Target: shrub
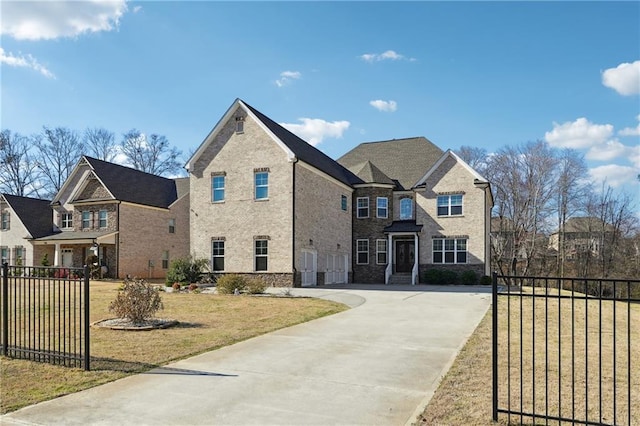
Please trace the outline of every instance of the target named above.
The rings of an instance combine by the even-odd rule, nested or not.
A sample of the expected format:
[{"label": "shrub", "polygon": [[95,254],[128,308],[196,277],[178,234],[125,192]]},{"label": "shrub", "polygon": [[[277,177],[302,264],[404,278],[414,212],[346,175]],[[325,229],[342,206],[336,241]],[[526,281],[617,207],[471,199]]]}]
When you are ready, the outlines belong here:
[{"label": "shrub", "polygon": [[243,276],[236,274],[227,274],[219,277],[216,283],[217,288],[219,294],[233,294],[237,288],[240,292],[244,291],[247,285],[247,280]]},{"label": "shrub", "polygon": [[166,282],[171,283],[178,282],[186,284],[195,283],[200,281],[204,273],[208,269],[209,261],[206,259],[195,259],[191,257],[183,258],[175,259],[171,264],[166,276]]},{"label": "shrub", "polygon": [[262,278],[256,277],[247,280],[246,287],[246,291],[250,294],[262,294],[266,290],[267,286],[266,282]]},{"label": "shrub", "polygon": [[432,269],[428,269],[423,276],[426,283],[439,285],[448,284],[456,284],[458,281],[458,274],[454,271],[450,270]]},{"label": "shrub", "polygon": [[99,261],[98,257],[94,254],[89,254],[85,260],[85,264],[89,266],[90,276],[91,279],[96,279],[100,278],[101,266],[99,265]]},{"label": "shrub", "polygon": [[471,270],[467,270],[467,271],[462,272],[460,276],[460,283],[464,285],[476,285],[478,282],[478,277],[476,272]]},{"label": "shrub", "polygon": [[127,319],[134,323],[140,323],[147,319],[153,317],[158,310],[163,309],[163,305],[161,299],[158,289],[141,279],[136,279],[130,280],[128,279],[123,282],[122,290],[119,290],[116,299],[109,305],[109,311],[115,313],[117,317]]},{"label": "shrub", "polygon": [[480,285],[492,285],[492,277],[487,275],[485,275],[480,278]]}]

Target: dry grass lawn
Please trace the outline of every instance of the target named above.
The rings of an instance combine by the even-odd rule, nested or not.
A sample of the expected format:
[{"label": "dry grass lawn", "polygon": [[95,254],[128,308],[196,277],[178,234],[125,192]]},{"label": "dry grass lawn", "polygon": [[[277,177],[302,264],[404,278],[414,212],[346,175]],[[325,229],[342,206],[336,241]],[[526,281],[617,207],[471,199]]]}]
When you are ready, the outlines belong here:
[{"label": "dry grass lawn", "polygon": [[[511,409],[558,417],[582,419],[609,424],[640,425],[640,314],[640,305],[615,302],[616,344],[614,349],[614,302],[605,301],[601,304],[595,300],[549,299],[548,304],[542,298],[523,298],[521,307],[519,299],[500,297],[498,325],[499,333],[499,408],[507,408],[510,393]],[[492,374],[491,341],[492,315],[490,310],[461,352],[418,421],[420,425],[492,425]],[[505,415],[500,413],[499,424],[545,424],[545,419]],[[629,361],[628,336],[631,341],[631,372],[626,369]],[[627,393],[628,373],[631,377],[631,402]],[[520,312],[524,314],[520,332]],[[631,404],[631,421],[628,417],[629,404]],[[630,322],[632,328],[629,335],[627,326]],[[531,384],[535,380],[535,393]],[[524,389],[520,395],[520,383]],[[614,390],[616,395],[614,412]],[[602,312],[602,325],[599,319]],[[547,424],[559,424],[551,421]]]},{"label": "dry grass lawn", "polygon": [[[275,330],[346,310],[346,306],[333,302],[320,299],[249,296],[225,296],[209,294],[181,293],[162,294],[164,309],[158,313],[158,317],[176,319],[181,323],[173,328],[148,331],[121,331],[99,328],[91,328],[91,371],[87,372],[78,369],[0,357],[0,412],[5,413],[25,406],[98,385],[132,374],[141,372],[180,359],[231,344]],[[116,296],[119,283],[111,282],[91,282],[91,322],[112,317],[108,310],[108,305]]]}]

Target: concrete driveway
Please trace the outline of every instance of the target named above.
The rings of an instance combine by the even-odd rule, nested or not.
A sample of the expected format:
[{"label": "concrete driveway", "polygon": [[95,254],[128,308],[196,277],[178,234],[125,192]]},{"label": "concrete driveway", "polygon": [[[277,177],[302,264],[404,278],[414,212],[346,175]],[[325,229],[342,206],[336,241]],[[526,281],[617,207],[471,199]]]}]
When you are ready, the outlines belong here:
[{"label": "concrete driveway", "polygon": [[402,425],[413,422],[431,397],[442,377],[489,307],[491,296],[489,287],[439,287],[431,286],[395,287],[354,285],[347,287],[330,287],[293,289],[295,294],[325,298],[340,301],[354,307],[348,311],[271,333],[141,374],[19,410],[1,417],[0,424],[134,425],[332,425]]}]

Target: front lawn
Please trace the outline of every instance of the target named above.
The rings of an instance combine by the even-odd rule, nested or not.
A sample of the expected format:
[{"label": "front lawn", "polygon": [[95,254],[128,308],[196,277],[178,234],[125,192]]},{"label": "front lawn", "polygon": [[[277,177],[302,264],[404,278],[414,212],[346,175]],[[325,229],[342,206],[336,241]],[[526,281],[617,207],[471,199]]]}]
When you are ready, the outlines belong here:
[{"label": "front lawn", "polygon": [[[22,407],[95,386],[207,351],[212,350],[279,329],[346,310],[346,305],[320,299],[259,296],[226,296],[210,294],[180,293],[162,293],[164,309],[158,312],[157,317],[176,319],[181,323],[173,328],[145,331],[125,331],[96,328],[91,329],[91,371],[87,372],[83,370],[0,357],[0,412],[5,413]],[[91,322],[112,317],[108,310],[108,304],[116,298],[119,282],[91,282]]]}]

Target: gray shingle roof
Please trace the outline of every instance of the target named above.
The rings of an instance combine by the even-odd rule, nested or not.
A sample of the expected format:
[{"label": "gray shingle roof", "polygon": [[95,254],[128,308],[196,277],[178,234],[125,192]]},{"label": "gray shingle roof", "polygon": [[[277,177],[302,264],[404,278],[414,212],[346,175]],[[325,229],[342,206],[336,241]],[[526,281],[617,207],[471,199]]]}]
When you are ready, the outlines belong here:
[{"label": "gray shingle roof", "polygon": [[352,169],[358,177],[362,179],[365,183],[375,183],[390,184],[395,186],[395,182],[386,175],[372,163],[369,160],[359,165],[354,166]]},{"label": "gray shingle roof", "polygon": [[48,235],[54,234],[53,215],[49,200],[45,200],[6,194],[2,194],[15,213],[19,218],[33,238],[37,238]]},{"label": "gray shingle roof", "polygon": [[297,158],[309,164],[322,171],[343,183],[349,185],[363,183],[361,179],[352,172],[319,150],[286,129],[245,102],[242,101],[257,118],[294,153]]},{"label": "gray shingle roof", "polygon": [[396,180],[406,189],[412,188],[424,175],[429,169],[443,154],[442,150],[424,137],[408,138],[385,141],[362,143],[336,161],[351,170],[366,161],[370,161],[382,172],[391,179]]},{"label": "gray shingle roof", "polygon": [[175,180],[147,173],[131,168],[85,156],[86,161],[91,165],[95,173],[117,200],[156,207],[168,208],[177,198],[178,194]]}]

